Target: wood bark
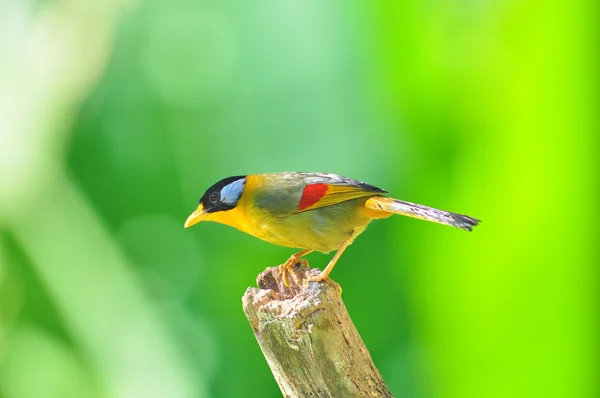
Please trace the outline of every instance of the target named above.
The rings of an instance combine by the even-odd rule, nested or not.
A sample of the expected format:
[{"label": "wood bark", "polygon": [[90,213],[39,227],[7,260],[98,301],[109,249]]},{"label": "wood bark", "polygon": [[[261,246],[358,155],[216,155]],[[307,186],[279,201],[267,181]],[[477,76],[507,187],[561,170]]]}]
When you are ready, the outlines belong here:
[{"label": "wood bark", "polygon": [[257,340],[279,386],[285,397],[393,397],[374,364],[369,353],[351,320],[341,298],[341,290],[338,284],[330,280],[323,283],[310,282],[307,287],[302,287],[303,280],[319,273],[319,269],[309,269],[297,265],[289,279],[291,286],[287,287],[283,284],[278,267],[268,268],[257,277],[258,289],[249,287],[243,297],[243,307]]}]

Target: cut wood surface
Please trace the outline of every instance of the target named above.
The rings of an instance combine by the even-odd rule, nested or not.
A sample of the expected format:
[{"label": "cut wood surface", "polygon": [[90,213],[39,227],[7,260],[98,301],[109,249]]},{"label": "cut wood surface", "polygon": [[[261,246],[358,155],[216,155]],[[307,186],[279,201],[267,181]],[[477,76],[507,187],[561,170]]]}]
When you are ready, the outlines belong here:
[{"label": "cut wood surface", "polygon": [[290,288],[283,284],[278,267],[268,268],[257,277],[258,288],[248,288],[243,297],[243,307],[257,340],[277,382],[285,397],[393,397],[374,364],[369,353],[351,320],[340,296],[341,290],[338,284],[330,280],[324,283],[310,282],[305,289],[302,285],[302,280],[318,274],[320,270],[304,268],[297,265],[290,277]]}]

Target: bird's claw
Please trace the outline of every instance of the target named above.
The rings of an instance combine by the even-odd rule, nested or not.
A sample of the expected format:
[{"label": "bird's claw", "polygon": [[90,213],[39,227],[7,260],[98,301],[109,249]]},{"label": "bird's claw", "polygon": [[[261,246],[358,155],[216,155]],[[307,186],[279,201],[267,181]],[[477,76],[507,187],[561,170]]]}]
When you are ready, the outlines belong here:
[{"label": "bird's claw", "polygon": [[328,275],[324,275],[323,272],[318,275],[314,277],[308,278],[303,281],[303,286],[304,288],[308,287],[308,283],[311,282],[329,282],[334,285],[337,286],[338,291],[338,295],[341,296],[342,292],[342,289],[340,285],[334,282],[330,279],[329,279]]},{"label": "bird's claw", "polygon": [[294,274],[293,268],[295,264],[299,264],[307,269],[309,265],[308,260],[301,258],[300,259],[293,255],[283,264],[279,265],[279,270],[281,274],[283,283],[286,287],[290,287],[289,274]]},{"label": "bird's claw", "polygon": [[311,282],[320,282],[324,281],[327,277],[320,279],[319,279],[317,275],[317,277],[313,277],[309,278],[303,280],[303,287],[308,287],[308,283]]}]

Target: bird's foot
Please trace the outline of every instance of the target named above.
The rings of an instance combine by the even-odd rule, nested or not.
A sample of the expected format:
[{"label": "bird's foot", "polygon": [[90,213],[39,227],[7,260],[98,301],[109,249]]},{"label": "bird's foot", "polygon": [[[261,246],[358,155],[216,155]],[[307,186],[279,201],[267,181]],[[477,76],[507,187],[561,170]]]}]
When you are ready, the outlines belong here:
[{"label": "bird's foot", "polygon": [[323,272],[321,272],[321,273],[313,277],[305,279],[303,282],[303,286],[306,288],[307,287],[309,282],[329,282],[333,285],[337,286],[338,291],[338,295],[341,296],[342,292],[342,289],[340,285],[332,281],[329,277],[327,273]]},{"label": "bird's foot", "polygon": [[299,257],[294,254],[283,264],[279,265],[279,270],[281,274],[283,283],[286,287],[290,287],[289,278],[288,274],[294,274],[293,268],[295,264],[300,264],[307,269],[309,265],[308,260]]},{"label": "bird's foot", "polygon": [[327,275],[322,272],[316,276],[305,279],[303,282],[304,287],[307,287],[308,283],[311,282],[322,282],[328,279],[328,275]]}]

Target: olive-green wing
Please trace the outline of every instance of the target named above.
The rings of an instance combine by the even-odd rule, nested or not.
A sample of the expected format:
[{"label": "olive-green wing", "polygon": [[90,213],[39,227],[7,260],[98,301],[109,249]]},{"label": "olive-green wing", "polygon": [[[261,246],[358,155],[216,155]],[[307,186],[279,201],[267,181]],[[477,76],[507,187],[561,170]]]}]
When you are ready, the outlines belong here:
[{"label": "olive-green wing", "polygon": [[301,197],[299,199],[296,212],[302,212],[332,205],[357,198],[387,193],[385,190],[363,182],[334,174],[318,173],[299,173],[302,177],[304,184]]},{"label": "olive-green wing", "polygon": [[384,190],[363,182],[333,174],[321,173],[285,172],[278,173],[255,175],[247,177],[246,189],[253,187],[253,201],[256,206],[269,211],[275,216],[284,216],[300,212],[308,211],[361,197],[369,196],[386,193]]}]

